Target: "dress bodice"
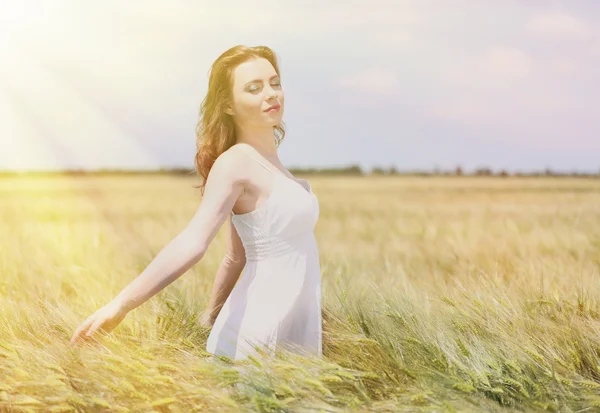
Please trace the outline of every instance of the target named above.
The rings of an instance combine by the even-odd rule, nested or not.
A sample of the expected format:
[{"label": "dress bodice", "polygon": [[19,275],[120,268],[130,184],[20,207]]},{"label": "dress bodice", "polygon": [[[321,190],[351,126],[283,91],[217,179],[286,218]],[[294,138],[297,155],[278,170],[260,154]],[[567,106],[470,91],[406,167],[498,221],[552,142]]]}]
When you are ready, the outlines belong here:
[{"label": "dress bodice", "polygon": [[308,191],[299,182],[280,173],[272,172],[273,183],[270,195],[254,210],[243,214],[236,214],[232,212],[232,221],[246,250],[246,259],[253,260],[278,256],[294,249],[297,241],[301,243],[304,238],[314,236],[314,229],[320,213],[318,200],[308,183]]}]

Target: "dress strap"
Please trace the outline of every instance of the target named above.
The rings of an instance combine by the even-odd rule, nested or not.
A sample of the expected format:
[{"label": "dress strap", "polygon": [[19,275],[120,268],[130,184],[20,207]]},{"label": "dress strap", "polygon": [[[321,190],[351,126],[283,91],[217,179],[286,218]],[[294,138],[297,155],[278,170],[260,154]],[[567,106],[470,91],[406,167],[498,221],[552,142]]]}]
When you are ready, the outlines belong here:
[{"label": "dress strap", "polygon": [[269,172],[272,174],[274,173],[274,172],[253,154],[248,151],[246,151],[250,157],[251,157],[262,166]]}]

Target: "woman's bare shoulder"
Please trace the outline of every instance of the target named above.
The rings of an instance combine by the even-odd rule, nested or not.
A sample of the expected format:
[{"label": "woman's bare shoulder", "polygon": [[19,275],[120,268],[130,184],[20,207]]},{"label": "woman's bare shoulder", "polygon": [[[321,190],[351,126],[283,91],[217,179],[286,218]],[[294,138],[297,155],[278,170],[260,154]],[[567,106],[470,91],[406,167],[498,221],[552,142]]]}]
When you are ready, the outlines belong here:
[{"label": "woman's bare shoulder", "polygon": [[248,156],[244,153],[242,148],[238,146],[243,144],[236,144],[231,147],[218,156],[211,169],[211,174],[219,175],[222,178],[227,178],[233,181],[243,181],[247,180]]}]

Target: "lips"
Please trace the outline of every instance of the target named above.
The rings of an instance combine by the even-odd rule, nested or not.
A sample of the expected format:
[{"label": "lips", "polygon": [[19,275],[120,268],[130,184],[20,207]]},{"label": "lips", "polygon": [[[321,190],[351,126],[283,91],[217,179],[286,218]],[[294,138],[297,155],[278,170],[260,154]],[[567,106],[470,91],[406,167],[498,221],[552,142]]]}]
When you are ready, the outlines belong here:
[{"label": "lips", "polygon": [[270,107],[266,110],[264,111],[267,112],[274,109],[279,109],[280,107],[280,105],[274,105]]}]

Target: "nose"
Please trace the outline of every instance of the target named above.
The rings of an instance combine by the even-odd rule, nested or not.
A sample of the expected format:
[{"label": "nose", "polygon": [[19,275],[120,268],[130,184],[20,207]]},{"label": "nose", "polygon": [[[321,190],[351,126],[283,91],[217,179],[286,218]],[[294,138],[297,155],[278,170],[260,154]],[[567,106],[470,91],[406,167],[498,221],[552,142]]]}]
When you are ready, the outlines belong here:
[{"label": "nose", "polygon": [[272,87],[270,85],[268,93],[268,97],[269,99],[274,98],[277,96],[276,90]]}]

